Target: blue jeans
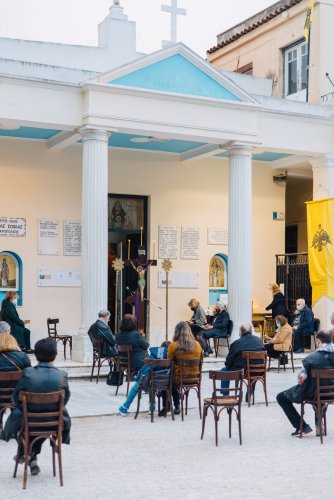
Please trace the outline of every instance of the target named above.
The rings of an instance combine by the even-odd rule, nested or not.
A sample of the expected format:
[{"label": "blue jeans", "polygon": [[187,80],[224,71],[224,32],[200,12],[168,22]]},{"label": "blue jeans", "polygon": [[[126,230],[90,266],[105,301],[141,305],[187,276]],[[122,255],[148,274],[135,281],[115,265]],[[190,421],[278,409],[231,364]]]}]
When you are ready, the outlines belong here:
[{"label": "blue jeans", "polygon": [[[229,389],[230,383],[230,381],[228,380],[222,380],[221,383],[221,389]],[[231,370],[225,366],[225,367],[220,370],[220,371],[224,372],[233,371]],[[229,395],[229,391],[221,391],[221,393],[223,396],[227,396]]]},{"label": "blue jeans", "polygon": [[[122,406],[127,409],[129,409],[133,401],[137,395],[139,390],[139,384],[137,381],[132,387],[129,392],[128,396],[126,400],[123,404]],[[155,406],[153,406],[153,411],[155,410]],[[151,412],[151,408],[150,406],[150,410]]]}]

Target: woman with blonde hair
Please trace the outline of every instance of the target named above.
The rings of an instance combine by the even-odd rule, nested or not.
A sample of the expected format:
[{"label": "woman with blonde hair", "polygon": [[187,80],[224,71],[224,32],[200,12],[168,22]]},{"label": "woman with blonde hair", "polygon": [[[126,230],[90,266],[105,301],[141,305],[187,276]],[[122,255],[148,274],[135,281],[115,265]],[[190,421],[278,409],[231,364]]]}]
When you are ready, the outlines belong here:
[{"label": "woman with blonde hair", "polygon": [[[279,358],[280,354],[283,352],[287,352],[290,350],[292,342],[292,334],[293,336],[292,327],[288,323],[286,318],[281,315],[277,315],[275,318],[277,330],[273,338],[266,336],[264,345],[268,355],[268,357],[275,359]],[[287,365],[288,359],[286,354],[285,363],[282,363]]]},{"label": "woman with blonde hair", "polygon": [[[31,363],[29,357],[25,353],[21,352],[15,338],[10,333],[10,325],[4,321],[0,321],[0,372],[22,371],[25,367],[30,367]],[[0,388],[8,387],[15,387],[17,382],[0,382]],[[0,416],[0,430],[2,427],[2,413]],[[0,395],[0,403],[2,402]]]},{"label": "woman with blonde hair", "polygon": [[286,301],[284,296],[278,284],[274,283],[269,286],[273,296],[273,300],[272,301],[266,308],[266,310],[272,310],[272,318],[274,318],[278,315],[285,316],[283,317],[288,317],[288,311],[286,305]]},{"label": "woman with blonde hair", "polygon": [[[203,351],[198,341],[195,339],[187,322],[182,321],[176,325],[174,335],[173,342],[169,345],[167,357],[171,358],[175,361],[179,359],[192,360],[199,359],[203,359]],[[175,363],[173,371],[173,389],[172,393],[174,405],[174,414],[180,414],[180,395],[178,390],[178,386],[180,382],[180,375],[178,366]],[[186,370],[190,371],[194,369],[190,367]],[[164,408],[160,413],[165,414]]]}]

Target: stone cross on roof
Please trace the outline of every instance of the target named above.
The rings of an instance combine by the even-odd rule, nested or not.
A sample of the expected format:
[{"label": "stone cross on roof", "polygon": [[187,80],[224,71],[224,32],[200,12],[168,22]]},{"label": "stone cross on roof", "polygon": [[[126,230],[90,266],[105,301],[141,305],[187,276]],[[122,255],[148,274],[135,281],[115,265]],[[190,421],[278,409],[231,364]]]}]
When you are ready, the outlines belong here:
[{"label": "stone cross on roof", "polygon": [[179,15],[183,15],[185,16],[187,12],[186,9],[179,8],[177,4],[177,0],[171,0],[171,5],[162,5],[161,8],[162,11],[167,12],[171,14],[171,21],[170,42],[168,43],[176,43],[177,41],[177,16]]}]

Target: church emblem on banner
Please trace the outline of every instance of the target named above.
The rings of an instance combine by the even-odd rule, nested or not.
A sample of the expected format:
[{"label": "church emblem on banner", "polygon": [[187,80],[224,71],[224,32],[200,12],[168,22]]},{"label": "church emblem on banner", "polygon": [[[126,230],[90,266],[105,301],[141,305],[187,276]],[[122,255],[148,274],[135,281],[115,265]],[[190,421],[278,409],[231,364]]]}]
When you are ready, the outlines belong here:
[{"label": "church emblem on banner", "polygon": [[334,246],[332,243],[334,240],[334,198],[330,198],[307,202],[307,221],[308,243],[308,249],[309,271],[312,288],[312,304],[316,303],[321,297],[327,297],[334,300]]},{"label": "church emblem on banner", "polygon": [[332,244],[328,232],[323,229],[321,224],[319,224],[316,232],[313,237],[312,244],[312,248],[316,248],[319,252],[322,251],[323,247],[327,245],[328,244]]}]

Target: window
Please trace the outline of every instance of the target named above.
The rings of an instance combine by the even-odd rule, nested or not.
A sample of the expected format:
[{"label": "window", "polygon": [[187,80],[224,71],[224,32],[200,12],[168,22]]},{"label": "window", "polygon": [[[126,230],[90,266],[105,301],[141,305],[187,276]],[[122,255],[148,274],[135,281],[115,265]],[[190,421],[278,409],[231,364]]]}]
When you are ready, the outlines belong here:
[{"label": "window", "polygon": [[306,101],[306,96],[308,80],[307,70],[308,62],[308,48],[307,43],[303,41],[284,50],[284,97],[291,98],[298,100]]}]

